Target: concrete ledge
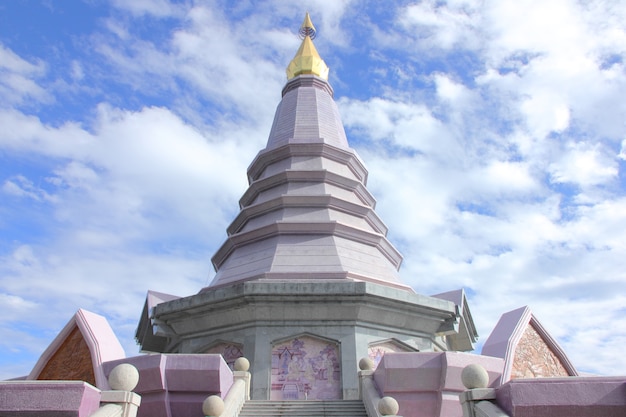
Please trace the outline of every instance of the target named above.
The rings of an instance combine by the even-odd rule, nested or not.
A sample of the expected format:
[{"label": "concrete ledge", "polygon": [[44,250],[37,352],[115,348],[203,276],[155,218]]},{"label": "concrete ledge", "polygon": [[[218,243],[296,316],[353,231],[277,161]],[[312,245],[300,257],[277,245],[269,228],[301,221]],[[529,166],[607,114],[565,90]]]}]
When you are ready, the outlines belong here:
[{"label": "concrete ledge", "polygon": [[161,417],[202,415],[202,403],[209,395],[217,395],[224,398],[233,383],[233,373],[220,355],[208,354],[155,354],[135,357],[104,363],[107,376],[115,366],[121,363],[130,363],[138,369],[140,375],[139,382],[135,390],[142,398],[138,413],[139,417]]},{"label": "concrete ledge", "polygon": [[418,352],[414,353],[386,353],[374,374],[375,382],[382,396],[391,396],[398,401],[400,408],[399,413],[406,417],[437,416],[462,416],[462,408],[458,397],[467,389],[462,385],[461,378],[462,371],[468,364],[480,364],[486,369],[489,375],[489,386],[494,387],[498,384],[504,363],[502,359],[457,352]]},{"label": "concrete ledge", "polygon": [[626,377],[572,377],[568,378],[518,379],[510,381],[496,390],[496,397],[498,405],[506,412],[513,417],[529,416],[538,417],[568,417],[572,416],[583,417],[621,417],[626,416]]},{"label": "concrete ledge", "polygon": [[0,417],[13,417],[17,416],[38,417],[87,417],[100,408],[101,391],[86,382],[78,381],[11,381],[9,382],[0,382]]}]

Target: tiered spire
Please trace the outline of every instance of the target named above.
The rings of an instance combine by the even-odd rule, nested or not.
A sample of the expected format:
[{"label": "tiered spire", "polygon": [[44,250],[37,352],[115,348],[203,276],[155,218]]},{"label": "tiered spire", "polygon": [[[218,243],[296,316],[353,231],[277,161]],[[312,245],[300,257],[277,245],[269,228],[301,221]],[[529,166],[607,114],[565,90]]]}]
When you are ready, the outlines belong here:
[{"label": "tiered spire", "polygon": [[301,45],[296,54],[286,69],[288,80],[302,74],[312,74],[328,80],[329,69],[328,67],[317,51],[312,41],[316,35],[316,30],[307,11],[305,17],[299,31],[300,36],[303,40]]},{"label": "tiered spire", "polygon": [[211,287],[222,286],[251,280],[312,281],[335,280],[368,281],[413,291],[399,280],[398,271],[402,257],[386,238],[387,229],[374,210],[375,201],[366,188],[367,171],[347,140],[331,87],[327,82],[328,68],[312,44],[316,31],[307,12],[300,30],[303,42],[287,69],[289,79],[284,87],[265,149],[261,150],[248,169],[249,188],[240,200],[241,211],[228,229],[228,238],[212,259],[217,272]]}]

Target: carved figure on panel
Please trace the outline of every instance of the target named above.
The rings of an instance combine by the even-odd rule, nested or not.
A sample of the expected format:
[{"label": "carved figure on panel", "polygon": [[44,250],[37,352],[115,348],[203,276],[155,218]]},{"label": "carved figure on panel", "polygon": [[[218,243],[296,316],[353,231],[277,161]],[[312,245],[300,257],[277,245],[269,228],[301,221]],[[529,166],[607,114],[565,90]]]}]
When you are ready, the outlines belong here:
[{"label": "carved figure on panel", "polygon": [[272,351],[272,359],[271,390],[270,399],[274,400],[335,399],[341,399],[341,377],[338,346],[320,338],[304,335],[274,345]]},{"label": "carved figure on panel", "polygon": [[416,350],[409,347],[394,340],[384,340],[370,345],[368,348],[368,356],[374,363],[374,368],[375,370],[386,352],[415,352]]}]

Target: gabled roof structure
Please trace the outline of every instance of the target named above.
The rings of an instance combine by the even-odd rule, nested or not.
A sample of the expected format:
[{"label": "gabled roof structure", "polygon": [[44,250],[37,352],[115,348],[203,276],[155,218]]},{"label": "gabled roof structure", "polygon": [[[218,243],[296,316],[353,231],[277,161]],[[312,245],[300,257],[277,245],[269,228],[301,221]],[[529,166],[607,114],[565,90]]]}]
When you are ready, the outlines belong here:
[{"label": "gabled roof structure", "polygon": [[159,304],[177,299],[182,297],[149,290],[142,311],[139,323],[135,333],[135,338],[138,344],[140,344],[144,350],[154,352],[167,350],[167,338],[159,337],[155,337],[155,324],[151,320],[154,308]]},{"label": "gabled roof structure", "polygon": [[79,309],[60,332],[40,357],[33,369],[26,379],[31,380],[76,380],[89,382],[100,389],[110,389],[103,367],[104,362],[125,358],[126,354],[105,318],[89,311]]},{"label": "gabled roof structure", "polygon": [[451,344],[450,349],[457,351],[469,351],[474,349],[474,345],[478,339],[478,335],[470,310],[466,295],[464,289],[460,289],[434,295],[435,298],[439,298],[453,302],[459,310],[459,322],[458,333],[450,336],[449,339]]},{"label": "gabled roof structure", "polygon": [[482,355],[504,358],[505,362],[502,377],[502,383],[518,378],[577,376],[578,372],[557,342],[546,330],[532,313],[529,307],[525,306],[509,312],[502,315],[499,321],[482,348]]}]

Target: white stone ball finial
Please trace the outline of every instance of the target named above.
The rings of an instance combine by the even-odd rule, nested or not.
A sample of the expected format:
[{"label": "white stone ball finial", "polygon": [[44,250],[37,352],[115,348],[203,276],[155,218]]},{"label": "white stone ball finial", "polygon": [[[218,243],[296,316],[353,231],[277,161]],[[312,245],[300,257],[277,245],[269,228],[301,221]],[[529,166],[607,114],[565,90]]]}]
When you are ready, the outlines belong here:
[{"label": "white stone ball finial", "polygon": [[237,371],[248,371],[250,367],[250,363],[249,360],[244,357],[239,357],[241,358],[236,359],[234,363],[234,370]]},{"label": "white stone ball finial", "polygon": [[489,377],[488,373],[482,365],[476,364],[470,364],[464,368],[461,375],[461,379],[464,386],[468,389],[487,388],[489,384]]},{"label": "white stone ball finial", "polygon": [[215,395],[211,395],[204,400],[202,406],[202,410],[205,416],[210,417],[216,417],[220,416],[223,412],[225,407],[224,403],[220,396]]},{"label": "white stone ball finial", "polygon": [[399,406],[397,401],[393,397],[385,396],[379,400],[378,405],[378,410],[382,416],[396,416],[399,410]]},{"label": "white stone ball finial", "polygon": [[136,388],[139,381],[139,373],[136,367],[128,363],[124,363],[116,366],[110,373],[108,379],[109,385],[112,390],[131,391]]},{"label": "white stone ball finial", "polygon": [[360,359],[359,364],[359,369],[362,370],[373,370],[375,365],[373,360],[368,357],[364,357]]}]

